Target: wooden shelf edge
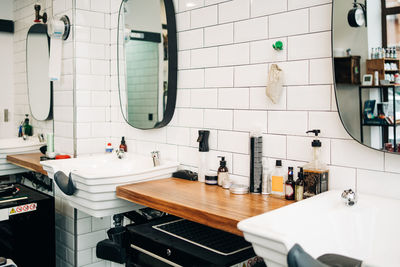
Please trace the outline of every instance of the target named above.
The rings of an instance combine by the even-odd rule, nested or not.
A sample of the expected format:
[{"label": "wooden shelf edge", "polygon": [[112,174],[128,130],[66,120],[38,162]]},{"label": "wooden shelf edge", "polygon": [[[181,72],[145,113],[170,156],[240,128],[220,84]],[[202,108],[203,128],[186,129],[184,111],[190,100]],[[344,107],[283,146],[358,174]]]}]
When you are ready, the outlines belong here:
[{"label": "wooden shelf edge", "polygon": [[47,176],[47,172],[43,169],[41,164],[40,163],[40,159],[41,153],[33,153],[31,154],[23,154],[7,155],[6,160],[7,158],[7,161],[15,165],[26,169],[32,171],[40,173]]},{"label": "wooden shelf edge", "polygon": [[227,220],[227,218],[206,212],[207,211],[200,211],[189,206],[187,206],[181,203],[166,202],[161,199],[138,193],[133,193],[121,187],[117,187],[116,192],[117,196],[122,199],[139,204],[155,209],[186,219],[192,221],[234,234],[241,236],[244,234],[236,227],[239,221],[233,220]]}]

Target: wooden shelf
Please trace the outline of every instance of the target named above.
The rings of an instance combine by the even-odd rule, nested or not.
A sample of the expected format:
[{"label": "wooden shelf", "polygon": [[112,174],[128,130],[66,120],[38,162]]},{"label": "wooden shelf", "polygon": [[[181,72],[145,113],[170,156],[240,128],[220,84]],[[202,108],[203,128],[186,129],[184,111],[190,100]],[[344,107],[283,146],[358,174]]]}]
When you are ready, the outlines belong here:
[{"label": "wooden shelf", "polygon": [[232,194],[227,190],[217,186],[211,186],[204,183],[172,178],[159,180],[121,186],[117,187],[116,193],[119,198],[150,207],[180,217],[238,235],[243,235],[241,231],[237,229],[237,223],[241,220],[283,207],[294,202],[288,201],[283,198],[258,194],[252,194],[238,195]]},{"label": "wooden shelf", "polygon": [[32,153],[30,154],[23,154],[7,155],[7,161],[13,164],[26,169],[43,174],[47,176],[47,172],[43,169],[41,164],[40,163],[40,157],[44,155],[40,153]]}]

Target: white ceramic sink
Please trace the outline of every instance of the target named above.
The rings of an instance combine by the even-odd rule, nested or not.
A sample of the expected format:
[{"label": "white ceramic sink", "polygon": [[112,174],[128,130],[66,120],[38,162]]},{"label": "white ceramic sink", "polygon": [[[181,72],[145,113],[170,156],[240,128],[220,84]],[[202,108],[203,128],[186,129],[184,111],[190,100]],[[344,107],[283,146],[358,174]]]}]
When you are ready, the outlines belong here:
[{"label": "white ceramic sink", "polygon": [[160,166],[154,167],[152,158],[136,154],[126,153],[124,159],[118,159],[115,154],[102,154],[80,157],[71,159],[48,161],[41,162],[49,177],[53,179],[56,172],[60,171],[64,172],[67,176],[71,174],[71,177],[77,190],[74,195],[68,196],[62,193],[58,188],[57,192],[63,194],[64,197],[68,199],[72,207],[74,207],[95,217],[102,217],[132,210],[136,207],[133,203],[117,198],[115,192],[117,186],[121,185],[166,178],[170,177],[177,169],[180,163],[161,160]]},{"label": "white ceramic sink", "polygon": [[33,153],[40,152],[39,149],[44,144],[39,142],[38,138],[33,136],[28,138],[26,141],[21,138],[14,138],[0,139],[0,175],[9,175],[28,171],[26,169],[19,167],[10,163],[8,163],[6,159],[7,155],[18,154]]},{"label": "white ceramic sink", "polygon": [[298,243],[307,252],[316,258],[324,254],[333,253],[351,257],[363,261],[363,266],[380,266],[389,267],[400,266],[399,242],[400,238],[400,200],[378,197],[360,193],[358,203],[352,207],[345,206],[341,199],[341,191],[330,191],[319,195],[267,213],[241,221],[238,225],[239,229],[244,232],[245,239],[253,244],[256,254],[263,257],[269,267],[280,266],[287,266],[286,259],[287,253],[294,244]]}]

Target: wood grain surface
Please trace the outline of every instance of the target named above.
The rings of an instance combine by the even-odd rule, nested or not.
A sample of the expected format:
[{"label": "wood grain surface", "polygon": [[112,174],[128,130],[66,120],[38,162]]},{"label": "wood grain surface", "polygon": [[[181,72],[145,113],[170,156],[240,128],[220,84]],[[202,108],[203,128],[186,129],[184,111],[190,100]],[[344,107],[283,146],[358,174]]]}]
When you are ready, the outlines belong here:
[{"label": "wood grain surface", "polygon": [[217,186],[211,186],[200,182],[196,182],[173,178],[159,180],[139,183],[121,186],[117,187],[117,196],[123,199],[150,207],[180,217],[232,233],[239,235],[243,235],[241,231],[237,229],[237,223],[241,220],[283,207],[294,202],[288,201],[279,197],[257,194],[252,194],[238,195],[232,194],[227,190]]},{"label": "wood grain surface", "polygon": [[7,161],[15,165],[22,167],[26,169],[46,175],[47,175],[47,171],[43,170],[41,163],[40,165],[40,157],[44,154],[38,153],[32,153],[28,154],[23,154],[7,155]]}]

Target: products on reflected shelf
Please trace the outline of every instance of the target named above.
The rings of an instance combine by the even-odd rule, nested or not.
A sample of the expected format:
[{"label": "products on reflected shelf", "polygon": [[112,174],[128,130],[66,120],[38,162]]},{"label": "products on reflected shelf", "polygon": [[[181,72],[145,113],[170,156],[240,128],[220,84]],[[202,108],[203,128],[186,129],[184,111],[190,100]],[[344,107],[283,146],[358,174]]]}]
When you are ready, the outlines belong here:
[{"label": "products on reflected shelf", "polygon": [[371,48],[370,58],[373,59],[381,59],[386,58],[397,59],[397,48],[395,47],[388,47],[386,48],[378,47],[376,48]]}]

